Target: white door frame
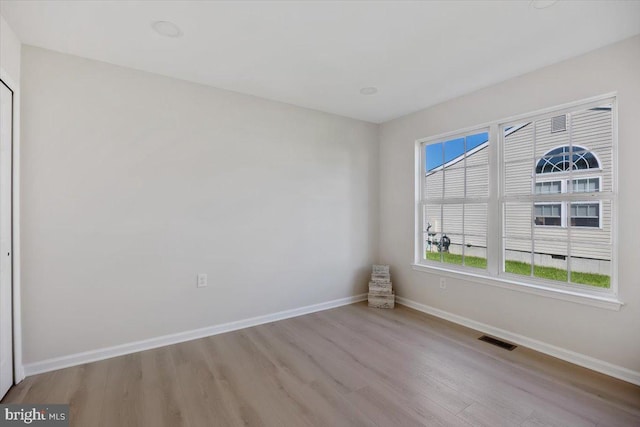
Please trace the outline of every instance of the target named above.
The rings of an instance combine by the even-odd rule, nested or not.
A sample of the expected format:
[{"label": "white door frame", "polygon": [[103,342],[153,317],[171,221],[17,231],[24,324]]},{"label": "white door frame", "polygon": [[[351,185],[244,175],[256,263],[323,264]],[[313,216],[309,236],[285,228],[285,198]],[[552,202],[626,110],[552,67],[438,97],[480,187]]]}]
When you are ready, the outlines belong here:
[{"label": "white door frame", "polygon": [[20,127],[20,85],[10,77],[4,68],[0,67],[0,78],[13,92],[13,120],[12,127],[13,135],[12,142],[13,146],[12,169],[12,242],[13,249],[12,262],[13,278],[12,282],[13,324],[13,353],[14,375],[14,384],[21,382],[25,377],[22,353],[21,297],[20,241]]}]

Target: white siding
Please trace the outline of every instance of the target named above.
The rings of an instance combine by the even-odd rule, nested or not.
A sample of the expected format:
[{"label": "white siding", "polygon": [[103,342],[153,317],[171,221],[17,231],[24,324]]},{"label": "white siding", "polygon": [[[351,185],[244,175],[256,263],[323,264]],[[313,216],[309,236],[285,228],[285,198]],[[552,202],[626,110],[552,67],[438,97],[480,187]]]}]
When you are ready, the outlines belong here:
[{"label": "white siding", "polygon": [[479,203],[475,204],[465,204],[464,216],[465,244],[469,244],[476,246],[486,247],[487,233],[487,204],[483,203]]},{"label": "white siding", "polygon": [[465,171],[463,162],[459,162],[458,164],[452,166],[452,168],[447,168],[444,172],[444,198],[460,198],[464,197]]},{"label": "white siding", "polygon": [[484,147],[475,152],[467,157],[466,162],[467,167],[471,166],[482,165],[488,165],[488,150],[486,145]]},{"label": "white siding", "polygon": [[[479,198],[488,196],[488,148],[482,146],[465,160],[453,162],[443,170],[438,170],[427,175],[425,179],[425,193],[427,200],[443,198],[442,182],[444,177],[444,198],[465,198],[465,181],[466,183],[466,198]],[[440,219],[440,205],[428,205],[425,209],[425,230],[427,221],[432,224],[431,232],[439,233],[444,232],[451,240],[451,251],[455,253],[461,253],[461,244],[486,248],[487,212],[487,203],[474,203],[472,204],[445,204],[442,208],[444,213]],[[466,253],[472,253],[471,249],[467,246]]]},{"label": "white siding", "polygon": [[[534,175],[537,180],[569,180],[569,172],[551,173],[535,175],[536,162],[549,151],[569,144],[570,136],[574,146],[581,146],[591,151],[600,161],[602,170],[588,170],[572,171],[573,180],[582,176],[601,176],[601,191],[612,191],[612,113],[607,110],[587,110],[571,113],[568,123],[572,130],[551,133],[551,118],[531,123],[505,137],[504,157],[505,165],[504,185],[506,195],[531,195]],[[603,201],[600,208],[601,228],[571,227],[571,254],[567,246],[568,228],[559,227],[533,226],[536,253],[611,260],[611,202]],[[438,220],[438,229],[433,231],[455,234],[480,234],[474,237],[466,236],[464,242],[482,246],[486,245],[487,210],[485,205],[466,205],[464,213],[464,230],[462,226],[462,205],[454,207],[444,205],[443,225]],[[507,203],[505,207],[505,250],[531,251],[532,228],[532,207],[530,203]],[[430,173],[426,178],[426,195],[428,199],[442,197],[442,185],[443,173],[445,184],[444,197],[464,197],[465,169],[461,160],[447,168]],[[484,147],[466,158],[466,197],[486,197],[488,193],[488,150]],[[569,214],[568,206],[564,215]],[[534,150],[534,131],[536,141]]]},{"label": "white siding", "polygon": [[[569,144],[570,135],[574,146],[582,146],[596,155],[601,163],[602,170],[591,170],[573,171],[572,175],[573,179],[583,176],[601,176],[601,191],[610,191],[612,187],[611,175],[612,149],[612,111],[594,110],[587,110],[573,113],[570,119],[571,132],[567,131],[551,133],[551,119],[540,120],[510,135],[505,138],[505,161],[510,163],[505,164],[505,191],[506,195],[523,194],[530,194],[532,190],[531,177],[535,174],[532,166],[543,156],[552,149]],[[611,203],[603,201],[601,211],[602,228],[572,227],[571,232],[571,256],[609,260],[611,256],[610,240],[611,232]],[[569,255],[566,243],[568,236],[568,228],[535,226],[533,230],[535,242],[535,252],[556,255]],[[509,238],[526,236],[527,240],[531,238],[531,206],[526,204],[506,206],[505,236]],[[506,246],[506,250],[521,250],[530,251],[531,245],[530,240],[520,241],[509,239]],[[569,172],[540,174],[536,176],[536,180],[569,180]],[[535,128],[535,158],[527,154],[533,151],[533,132]]]},{"label": "white siding", "polygon": [[443,176],[442,172],[437,172],[427,175],[425,178],[425,197],[428,199],[437,199],[442,198],[443,190]]}]

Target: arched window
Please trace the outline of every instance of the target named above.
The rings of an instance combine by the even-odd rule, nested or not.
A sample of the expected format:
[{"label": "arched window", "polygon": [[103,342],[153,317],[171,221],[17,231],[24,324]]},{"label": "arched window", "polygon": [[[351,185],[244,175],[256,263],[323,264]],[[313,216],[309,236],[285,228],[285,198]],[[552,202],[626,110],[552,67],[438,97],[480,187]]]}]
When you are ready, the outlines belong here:
[{"label": "arched window", "polygon": [[571,166],[573,170],[600,169],[600,165],[597,158],[592,152],[581,146],[572,146],[572,163],[570,160],[570,146],[563,146],[552,150],[546,153],[538,162],[536,168],[536,173],[539,174],[568,171]]}]

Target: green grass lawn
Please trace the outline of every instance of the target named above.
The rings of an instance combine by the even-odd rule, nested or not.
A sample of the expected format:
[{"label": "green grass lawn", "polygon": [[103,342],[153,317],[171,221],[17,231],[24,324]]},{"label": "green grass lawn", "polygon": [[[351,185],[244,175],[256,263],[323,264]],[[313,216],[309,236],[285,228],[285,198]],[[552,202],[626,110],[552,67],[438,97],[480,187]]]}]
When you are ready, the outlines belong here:
[{"label": "green grass lawn", "polygon": [[[604,288],[610,288],[610,276],[600,274],[576,272],[572,272],[571,277],[573,283],[584,284]],[[568,278],[567,270],[552,267],[534,266],[534,276],[540,278],[564,282],[567,282]],[[511,261],[505,261],[505,271],[509,273],[530,276],[531,272],[531,265],[525,262]],[[485,258],[469,256],[464,256],[464,265],[470,267],[486,269],[487,263]],[[447,253],[442,253],[442,261],[451,264],[463,265],[463,260],[462,255]],[[436,252],[426,252],[427,259],[435,261],[440,261],[441,254]]]},{"label": "green grass lawn", "polygon": [[[487,269],[487,263],[486,259],[481,257],[465,256],[464,261],[464,265],[471,267],[478,268]],[[443,262],[451,264],[455,264],[462,265],[463,263],[462,255],[454,254],[446,252],[443,252]],[[440,261],[440,257],[441,253],[435,252],[427,252],[427,259],[436,261]]]}]

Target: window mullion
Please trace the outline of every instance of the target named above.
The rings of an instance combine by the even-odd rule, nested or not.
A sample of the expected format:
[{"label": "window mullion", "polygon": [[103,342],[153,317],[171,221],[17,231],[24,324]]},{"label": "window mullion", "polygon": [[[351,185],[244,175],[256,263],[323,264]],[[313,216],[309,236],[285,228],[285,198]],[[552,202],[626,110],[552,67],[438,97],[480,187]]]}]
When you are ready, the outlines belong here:
[{"label": "window mullion", "polygon": [[464,188],[463,193],[465,201],[462,205],[462,225],[461,229],[462,233],[462,264],[466,266],[465,255],[465,244],[466,238],[465,217],[465,213],[467,193],[467,140],[468,136],[464,136],[464,160],[463,158],[464,165],[464,169],[463,184]]},{"label": "window mullion", "polygon": [[426,170],[425,145],[421,143],[416,143],[416,151],[417,161],[415,162],[416,174],[419,184],[417,187],[419,194],[415,194],[416,207],[415,222],[416,220],[415,228],[417,231],[415,245],[414,262],[418,263],[422,261],[424,257],[424,212],[426,195]]},{"label": "window mullion", "polygon": [[[446,200],[446,192],[445,194],[446,189],[445,185],[446,177],[446,169],[445,165],[446,165],[445,145],[443,143],[442,150],[442,197]],[[440,204],[440,234],[439,241],[441,242],[444,235],[447,230],[444,229],[444,204]],[[440,258],[440,262],[443,262],[444,255],[443,251],[439,251]]]},{"label": "window mullion", "polygon": [[[572,282],[571,278],[572,272],[571,264],[572,259],[571,240],[572,231],[571,216],[571,202],[569,201],[564,203],[566,211],[567,245],[567,279],[568,283]],[[572,121],[573,113],[567,114],[569,143],[569,174],[568,187],[567,191],[569,194],[573,194],[574,189],[573,176],[573,123]]]},{"label": "window mullion", "polygon": [[487,206],[487,267],[488,271],[491,276],[497,276],[501,270],[501,265],[503,256],[502,241],[502,208],[500,201],[502,190],[502,178],[504,174],[502,158],[502,137],[500,137],[499,127],[496,123],[490,126],[489,133],[489,202]]},{"label": "window mullion", "polygon": [[[531,203],[530,206],[531,211],[530,224],[531,251],[530,266],[530,276],[533,277],[535,270],[535,225],[534,221],[535,215],[535,203]],[[538,121],[532,121],[533,128],[532,143],[532,158],[533,163],[531,171],[532,177],[532,185],[534,189],[536,184],[537,176],[536,172],[537,156],[536,146],[537,142],[537,129]]]}]

